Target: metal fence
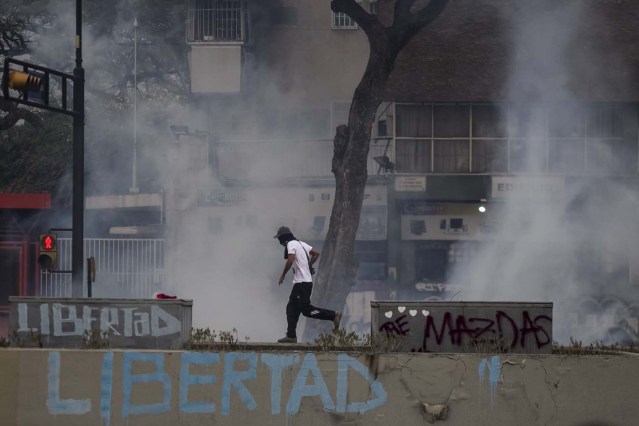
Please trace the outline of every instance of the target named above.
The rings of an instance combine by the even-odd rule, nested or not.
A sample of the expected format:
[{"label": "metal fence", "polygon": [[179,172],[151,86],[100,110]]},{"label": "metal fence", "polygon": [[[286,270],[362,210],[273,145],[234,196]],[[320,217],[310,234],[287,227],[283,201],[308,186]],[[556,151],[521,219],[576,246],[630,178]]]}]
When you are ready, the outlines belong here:
[{"label": "metal fence", "polygon": [[246,40],[246,2],[239,0],[191,0],[189,4],[187,30],[187,40],[190,42],[226,42],[231,41],[240,42]]},{"label": "metal fence", "polygon": [[[86,238],[84,242],[84,259],[94,256],[96,267],[96,279],[92,286],[92,297],[127,298],[150,298],[155,291],[162,291],[164,282],[165,239],[126,239]],[[53,272],[41,271],[38,290],[39,296],[48,297],[71,297],[71,274],[63,272]],[[68,271],[72,270],[71,238],[58,238],[58,271]],[[87,272],[85,266],[83,279],[85,296],[87,292],[86,276]]]}]

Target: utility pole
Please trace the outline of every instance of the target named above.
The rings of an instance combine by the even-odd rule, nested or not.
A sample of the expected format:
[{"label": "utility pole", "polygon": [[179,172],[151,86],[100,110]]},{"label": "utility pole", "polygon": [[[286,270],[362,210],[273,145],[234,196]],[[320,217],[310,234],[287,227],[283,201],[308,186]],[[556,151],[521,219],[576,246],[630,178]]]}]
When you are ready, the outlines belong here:
[{"label": "utility pole", "polygon": [[134,77],[133,93],[134,97],[133,108],[133,149],[132,172],[132,185],[130,189],[130,193],[138,193],[139,189],[137,185],[137,32],[138,22],[136,17],[134,20],[134,67],[133,71]]},{"label": "utility pole", "polygon": [[82,0],[76,0],[75,68],[73,73],[74,77],[73,92],[73,181],[72,204],[72,297],[83,297],[84,235],[84,118],[84,70],[82,66]]}]

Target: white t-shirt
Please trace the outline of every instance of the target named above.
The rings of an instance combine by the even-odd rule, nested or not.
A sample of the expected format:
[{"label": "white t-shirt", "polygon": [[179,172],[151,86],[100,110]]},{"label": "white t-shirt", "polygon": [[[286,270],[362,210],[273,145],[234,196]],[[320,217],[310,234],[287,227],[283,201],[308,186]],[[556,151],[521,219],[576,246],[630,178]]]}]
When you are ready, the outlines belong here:
[{"label": "white t-shirt", "polygon": [[309,263],[311,246],[305,243],[296,240],[292,240],[287,243],[288,254],[295,254],[295,258],[293,266],[294,275],[293,278],[293,284],[300,282],[312,282],[312,277],[310,273]]}]

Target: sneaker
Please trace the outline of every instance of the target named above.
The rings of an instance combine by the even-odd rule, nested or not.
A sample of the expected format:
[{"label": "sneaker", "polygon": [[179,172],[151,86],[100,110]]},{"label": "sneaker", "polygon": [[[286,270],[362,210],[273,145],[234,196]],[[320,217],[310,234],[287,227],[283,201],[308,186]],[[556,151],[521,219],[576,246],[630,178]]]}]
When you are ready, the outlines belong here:
[{"label": "sneaker", "polygon": [[334,322],[334,329],[337,330],[339,329],[340,324],[342,317],[342,313],[340,312],[336,312],[333,322]]},{"label": "sneaker", "polygon": [[297,343],[297,339],[295,337],[291,337],[285,336],[285,337],[278,340],[277,342],[280,343]]}]

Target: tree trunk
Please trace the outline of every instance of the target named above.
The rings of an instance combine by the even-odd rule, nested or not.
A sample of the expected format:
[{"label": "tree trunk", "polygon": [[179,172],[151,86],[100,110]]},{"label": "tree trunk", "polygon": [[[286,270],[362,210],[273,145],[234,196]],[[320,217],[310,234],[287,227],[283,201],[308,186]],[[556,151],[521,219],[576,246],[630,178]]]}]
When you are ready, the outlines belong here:
[{"label": "tree trunk", "polygon": [[[417,32],[441,14],[448,0],[431,0],[426,6],[413,11],[417,0],[396,0],[394,7],[394,18],[390,27],[384,26],[375,15],[370,14],[353,0],[332,0],[331,7],[334,12],[345,13],[355,20],[369,38],[370,54],[365,72],[354,93],[347,126],[339,126],[336,131],[332,169],[336,182],[335,196],[327,236],[323,247],[319,271],[315,281],[313,300],[314,305],[342,311],[347,297],[355,282],[358,265],[354,256],[355,239],[360,217],[367,176],[367,161],[370,144],[372,126],[388,80],[398,54]],[[323,325],[318,321],[307,323],[304,332],[304,340],[314,340]]]},{"label": "tree trunk", "polygon": [[[377,42],[371,52],[366,70],[354,94],[349,114],[348,126],[339,126],[336,131],[332,169],[336,182],[336,190],[326,239],[322,251],[319,271],[314,286],[314,304],[336,310],[342,311],[348,294],[355,283],[357,264],[354,254],[355,237],[358,227],[367,177],[367,159],[370,146],[371,130],[384,88],[392,67],[392,62],[389,58],[387,42]],[[315,339],[320,330],[321,324],[317,322],[308,322],[303,336],[307,340]]]}]

